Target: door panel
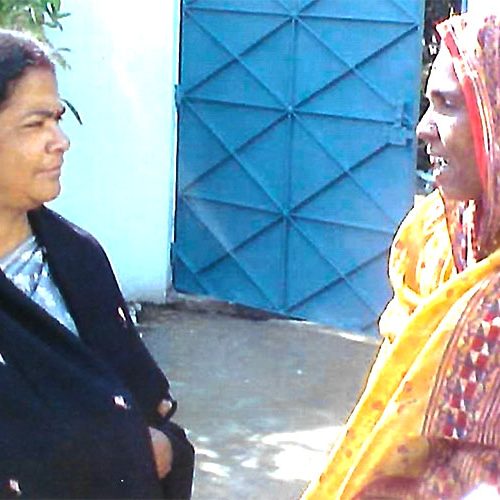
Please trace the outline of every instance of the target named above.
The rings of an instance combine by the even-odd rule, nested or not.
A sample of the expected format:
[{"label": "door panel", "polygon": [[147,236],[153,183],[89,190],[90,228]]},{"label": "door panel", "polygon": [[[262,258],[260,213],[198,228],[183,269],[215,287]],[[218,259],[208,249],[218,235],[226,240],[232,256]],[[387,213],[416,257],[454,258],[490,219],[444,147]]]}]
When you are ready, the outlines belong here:
[{"label": "door panel", "polygon": [[202,294],[292,316],[327,323],[348,330],[375,333],[377,318],[391,295],[387,274],[388,248],[398,224],[411,205],[414,193],[415,143],[413,137],[418,105],[423,0],[380,0],[372,3],[343,0],[187,0],[183,1],[180,86],[178,90],[179,126],[176,232],[173,254],[174,287],[180,291]]}]

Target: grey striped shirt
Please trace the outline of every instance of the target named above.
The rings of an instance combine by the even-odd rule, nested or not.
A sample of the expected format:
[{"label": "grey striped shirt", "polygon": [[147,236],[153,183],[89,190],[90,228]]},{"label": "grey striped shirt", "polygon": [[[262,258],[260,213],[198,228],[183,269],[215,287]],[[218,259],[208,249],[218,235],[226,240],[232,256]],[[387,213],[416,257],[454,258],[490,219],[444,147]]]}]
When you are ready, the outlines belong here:
[{"label": "grey striped shirt", "polygon": [[78,331],[58,288],[51,277],[48,265],[44,255],[44,250],[36,240],[35,236],[31,236],[9,254],[0,259],[0,268],[12,283],[78,337]]}]

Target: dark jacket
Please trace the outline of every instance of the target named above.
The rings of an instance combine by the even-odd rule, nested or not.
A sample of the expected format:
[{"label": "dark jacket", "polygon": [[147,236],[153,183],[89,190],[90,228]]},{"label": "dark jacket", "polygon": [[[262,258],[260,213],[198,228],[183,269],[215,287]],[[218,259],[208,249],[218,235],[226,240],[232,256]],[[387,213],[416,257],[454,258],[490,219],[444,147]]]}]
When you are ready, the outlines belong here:
[{"label": "dark jacket", "polygon": [[161,418],[155,409],[162,399],[171,399],[168,383],[141,341],[131,320],[107,258],[101,247],[91,236],[43,206],[29,213],[30,224],[39,241],[47,250],[46,256],[52,276],[63,296],[79,331],[80,340],[20,291],[0,271],[0,497],[17,496],[43,498],[162,498],[162,485],[156,477],[148,426],[160,427],[171,439],[174,450],[174,465],[180,460],[192,460],[192,449],[181,430],[169,421],[176,404],[166,418]]}]

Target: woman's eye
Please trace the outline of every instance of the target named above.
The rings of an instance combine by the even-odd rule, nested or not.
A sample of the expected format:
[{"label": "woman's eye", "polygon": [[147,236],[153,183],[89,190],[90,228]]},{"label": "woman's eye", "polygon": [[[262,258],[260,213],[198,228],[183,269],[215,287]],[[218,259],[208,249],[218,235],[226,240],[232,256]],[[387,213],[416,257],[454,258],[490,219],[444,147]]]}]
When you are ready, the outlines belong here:
[{"label": "woman's eye", "polygon": [[35,128],[43,126],[43,122],[41,121],[37,121],[35,122],[31,122],[26,124],[25,127],[28,128]]},{"label": "woman's eye", "polygon": [[440,97],[437,102],[436,105],[443,110],[448,111],[454,110],[456,106],[454,101],[446,98],[444,97]]}]

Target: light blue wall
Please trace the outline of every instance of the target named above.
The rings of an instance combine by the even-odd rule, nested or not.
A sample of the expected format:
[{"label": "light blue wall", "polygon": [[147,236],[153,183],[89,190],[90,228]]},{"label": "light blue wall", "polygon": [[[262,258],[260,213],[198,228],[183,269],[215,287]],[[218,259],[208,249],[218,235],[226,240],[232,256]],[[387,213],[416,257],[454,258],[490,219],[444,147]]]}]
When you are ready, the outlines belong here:
[{"label": "light blue wall", "polygon": [[163,301],[170,278],[169,253],[173,227],[173,214],[176,130],[175,125],[174,87],[177,75],[178,39],[178,2],[171,0],[62,0],[63,8],[72,15],[64,20],[64,31],[60,33],[50,32],[54,46],[71,48],[67,57],[72,69],[59,72],[59,92],[76,106],[85,124],[80,127],[68,111],[62,125],[72,141],[72,146],[66,158],[63,176],[63,192],[59,199],[52,203],[52,207],[96,236],[107,251],[126,297],[130,300]]}]

